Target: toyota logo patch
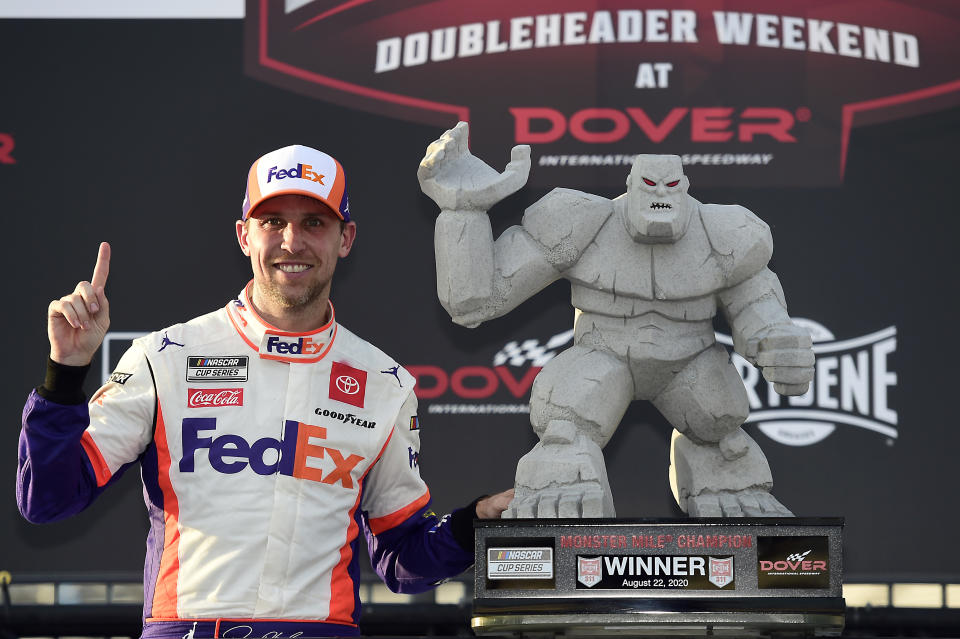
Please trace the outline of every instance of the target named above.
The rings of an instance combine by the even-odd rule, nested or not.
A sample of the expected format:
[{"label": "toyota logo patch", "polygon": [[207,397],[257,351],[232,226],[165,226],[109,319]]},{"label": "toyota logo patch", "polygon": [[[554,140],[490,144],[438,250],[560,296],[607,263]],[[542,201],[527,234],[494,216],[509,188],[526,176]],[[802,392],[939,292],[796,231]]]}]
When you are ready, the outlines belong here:
[{"label": "toyota logo patch", "polygon": [[354,395],[358,393],[360,389],[360,383],[354,378],[347,375],[340,375],[336,380],[336,387],[341,391],[349,395]]},{"label": "toyota logo patch", "polygon": [[329,398],[341,402],[360,408],[364,407],[367,372],[342,362],[333,362],[331,366],[329,388]]}]

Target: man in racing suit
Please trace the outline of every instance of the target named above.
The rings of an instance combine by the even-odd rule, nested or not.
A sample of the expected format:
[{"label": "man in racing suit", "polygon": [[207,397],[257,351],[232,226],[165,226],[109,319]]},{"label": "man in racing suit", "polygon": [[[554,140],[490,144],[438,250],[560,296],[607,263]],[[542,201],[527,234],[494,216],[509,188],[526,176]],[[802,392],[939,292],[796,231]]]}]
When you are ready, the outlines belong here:
[{"label": "man in racing suit", "polygon": [[478,500],[440,520],[430,510],[430,494],[418,470],[419,435],[413,377],[388,356],[338,323],[328,296],[336,262],[349,253],[357,230],[350,217],[342,166],[330,156],[308,147],[290,146],[264,155],[250,168],[242,219],[235,224],[241,249],[252,260],[253,280],[222,309],[135,340],[103,387],[86,403],[80,386],[109,325],[109,303],[104,293],[111,247],[102,243],[92,281],[79,283],[75,292],[49,304],[48,327],[51,349],[46,380],[27,400],[20,440],[17,492],[20,511],[31,522],[55,521],[83,510],[131,465],[139,461],[150,524],[144,573],[144,637],[289,636],[359,635],[358,538],[363,529],[374,568],[394,592],[419,592],[465,570],[473,563],[473,517],[496,518],[509,502],[509,492]]}]

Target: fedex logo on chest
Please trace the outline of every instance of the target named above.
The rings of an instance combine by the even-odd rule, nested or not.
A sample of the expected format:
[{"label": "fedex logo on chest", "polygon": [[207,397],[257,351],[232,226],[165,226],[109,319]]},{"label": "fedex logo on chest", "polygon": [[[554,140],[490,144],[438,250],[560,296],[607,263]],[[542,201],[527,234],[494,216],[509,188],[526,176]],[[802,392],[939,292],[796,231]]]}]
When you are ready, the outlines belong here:
[{"label": "fedex logo on chest", "polygon": [[250,442],[238,434],[225,433],[215,436],[217,418],[184,418],[182,422],[182,456],[178,464],[181,473],[195,473],[198,453],[205,448],[210,467],[217,473],[234,474],[249,469],[259,475],[279,474],[331,485],[340,484],[343,488],[354,489],[354,482],[351,473],[365,458],[359,455],[345,453],[337,448],[316,443],[327,438],[327,428],[285,419],[282,439],[266,437]]}]

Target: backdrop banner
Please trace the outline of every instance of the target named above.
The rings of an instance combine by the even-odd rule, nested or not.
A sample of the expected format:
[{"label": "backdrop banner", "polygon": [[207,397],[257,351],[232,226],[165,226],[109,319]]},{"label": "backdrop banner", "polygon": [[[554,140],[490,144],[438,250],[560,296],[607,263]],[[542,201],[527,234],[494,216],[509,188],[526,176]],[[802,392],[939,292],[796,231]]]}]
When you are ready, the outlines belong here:
[{"label": "backdrop banner", "polygon": [[[92,395],[134,337],[224,306],[251,278],[234,233],[250,162],[267,151],[297,142],[321,149],[340,160],[350,181],[350,210],[359,227],[355,250],[339,267],[331,295],[340,322],[396,358],[417,377],[422,445],[418,462],[439,513],[512,485],[517,461],[536,441],[526,413],[531,384],[540,367],[573,342],[569,284],[555,283],[505,317],[469,330],[453,324],[437,301],[433,249],[434,204],[420,193],[415,173],[427,145],[461,118],[470,120],[473,152],[493,166],[503,167],[515,142],[533,145],[533,165],[528,186],[490,211],[495,235],[520,221],[524,210],[555,187],[570,187],[612,198],[622,193],[633,154],[681,154],[694,197],[703,202],[744,205],[771,226],[775,247],[771,267],[782,281],[791,314],[812,331],[817,358],[816,379],[807,395],[783,399],[737,355],[752,411],[745,428],[764,450],[773,470],[775,495],[800,517],[844,517],[847,580],[960,580],[941,539],[960,526],[949,472],[960,443],[950,401],[958,349],[951,330],[957,314],[955,240],[960,233],[952,192],[960,132],[959,8],[940,2],[696,2],[594,1],[457,3],[451,0],[271,2],[248,0],[244,20],[0,20],[0,204],[6,232],[2,257],[13,305],[4,322],[10,365],[0,397],[11,421],[44,373],[46,305],[90,277],[100,240],[112,242],[110,334],[87,379]],[[65,522],[35,527],[17,515],[14,494],[18,426],[12,423],[0,436],[0,472],[10,483],[0,502],[0,569],[19,571],[138,570],[142,564],[146,522],[137,472],[130,472],[87,511]],[[604,451],[619,517],[679,517],[667,480],[670,427],[652,405],[636,402]],[[730,345],[728,326],[716,324],[718,341]]]}]

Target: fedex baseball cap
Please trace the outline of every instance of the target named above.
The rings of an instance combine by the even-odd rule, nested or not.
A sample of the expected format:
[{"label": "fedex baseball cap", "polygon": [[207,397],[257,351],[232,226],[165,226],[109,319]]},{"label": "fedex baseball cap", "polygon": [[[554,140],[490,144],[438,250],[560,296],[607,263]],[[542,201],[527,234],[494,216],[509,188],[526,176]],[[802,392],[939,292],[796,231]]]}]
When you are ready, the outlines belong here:
[{"label": "fedex baseball cap", "polygon": [[343,168],[337,160],[327,154],[312,148],[300,145],[292,145],[265,154],[253,163],[248,174],[246,192],[242,207],[242,219],[246,220],[257,206],[266,199],[287,194],[299,194],[314,198],[329,206],[336,215],[345,221],[351,221]]}]

